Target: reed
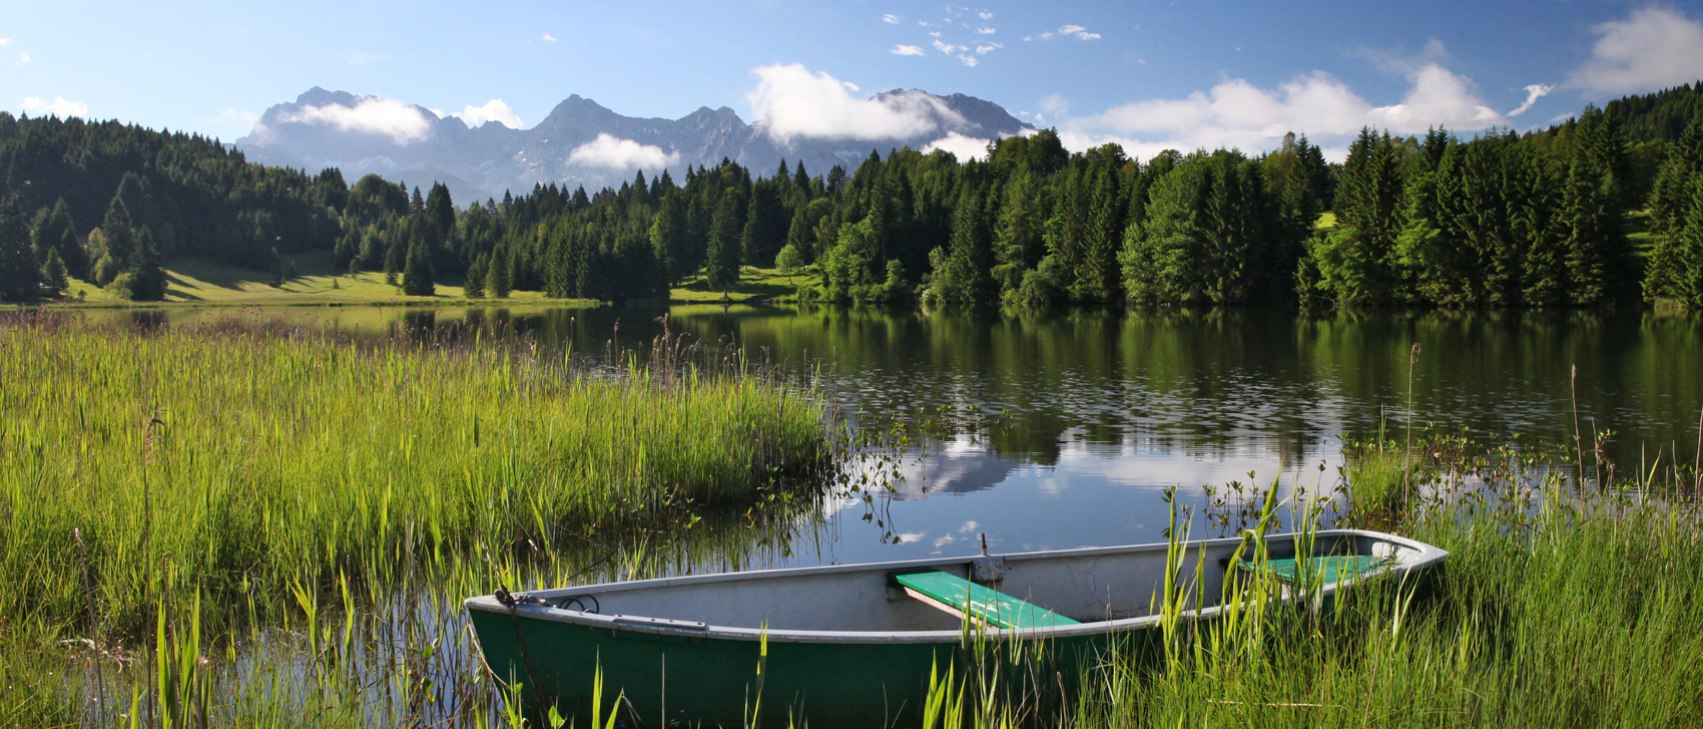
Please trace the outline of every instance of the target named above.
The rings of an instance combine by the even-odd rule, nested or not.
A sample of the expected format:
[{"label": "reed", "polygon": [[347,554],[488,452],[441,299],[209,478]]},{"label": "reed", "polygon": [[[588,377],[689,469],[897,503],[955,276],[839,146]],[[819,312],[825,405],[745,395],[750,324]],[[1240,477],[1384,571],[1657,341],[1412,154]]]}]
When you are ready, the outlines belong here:
[{"label": "reed", "polygon": [[[480,679],[476,658],[456,631],[460,596],[572,577],[586,568],[654,570],[679,554],[671,545],[630,551],[631,536],[670,532],[700,513],[764,504],[830,466],[825,412],[814,392],[774,380],[728,356],[728,368],[674,359],[663,376],[634,361],[619,371],[585,371],[514,348],[470,342],[447,347],[401,341],[369,346],[291,330],[213,325],[153,331],[85,324],[66,315],[15,314],[0,318],[0,584],[1,725],[117,722],[156,726],[299,723],[304,707],[313,707],[317,724],[385,722],[375,717],[457,713],[497,724],[490,697],[468,699]],[[459,698],[445,705],[441,676],[457,676]],[[388,686],[382,712],[373,709],[374,686]],[[738,540],[747,549],[754,527],[748,518]],[[422,650],[455,645],[453,657]],[[279,642],[279,629],[308,640]]]}]

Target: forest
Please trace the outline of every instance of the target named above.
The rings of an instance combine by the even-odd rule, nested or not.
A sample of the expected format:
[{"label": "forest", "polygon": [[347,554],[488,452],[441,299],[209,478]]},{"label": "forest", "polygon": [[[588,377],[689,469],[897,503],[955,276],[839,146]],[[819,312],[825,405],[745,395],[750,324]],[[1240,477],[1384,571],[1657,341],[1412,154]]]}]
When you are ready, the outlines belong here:
[{"label": "forest", "polygon": [[1640,302],[1703,307],[1703,82],[1589,107],[1565,123],[1533,132],[1493,130],[1465,139],[1440,128],[1415,138],[1364,128],[1337,165],[1304,136],[1289,135],[1280,147],[1254,157],[1235,150],[1168,151],[1141,161],[1110,144],[1071,154],[1052,130],[998,140],[983,160],[959,161],[948,152],[874,151],[853,171],[837,167],[820,174],[785,162],[765,176],[726,160],[716,166],[688,167],[682,181],[665,172],[594,192],[552,185],[460,206],[441,183],[422,189],[370,175],[349,185],[338,170],[306,171],[259,166],[215,139],[109,122],[0,115],[0,299],[35,300],[61,298],[74,277],[144,301],[165,297],[167,260],[195,255],[288,278],[296,252],[327,249],[346,271],[381,271],[404,295],[431,296],[439,282],[459,282],[470,297],[504,298],[513,290],[539,290],[553,297],[611,300],[663,298],[689,277],[724,291],[738,283],[742,264],[805,272],[798,298],[826,302],[1044,306],[1071,304],[1158,306],[1255,304],[1312,307],[1581,307]]}]

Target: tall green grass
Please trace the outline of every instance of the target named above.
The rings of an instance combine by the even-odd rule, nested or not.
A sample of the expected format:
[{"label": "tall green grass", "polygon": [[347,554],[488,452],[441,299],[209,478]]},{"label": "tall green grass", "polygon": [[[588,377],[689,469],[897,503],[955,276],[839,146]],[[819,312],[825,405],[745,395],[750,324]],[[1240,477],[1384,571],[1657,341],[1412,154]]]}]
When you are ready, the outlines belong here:
[{"label": "tall green grass", "polygon": [[[479,677],[467,641],[455,633],[461,596],[564,579],[596,562],[607,574],[671,559],[669,546],[648,554],[634,535],[653,525],[691,524],[697,512],[761,504],[827,465],[830,454],[823,408],[815,395],[730,364],[705,370],[672,346],[655,368],[633,364],[618,372],[584,372],[513,347],[396,342],[374,346],[266,327],[212,326],[150,330],[88,325],[70,316],[19,314],[0,318],[0,656],[0,724],[119,721],[134,697],[145,725],[215,725],[271,716],[298,721],[303,706],[319,705],[325,724],[374,722],[372,684],[396,683],[394,697],[443,686],[410,686],[408,675]],[[456,671],[427,670],[435,646],[454,647]],[[408,698],[379,703],[406,717]]]},{"label": "tall green grass", "polygon": [[[1641,476],[1579,481],[1572,465],[1547,459],[1545,449],[1476,445],[1463,436],[1427,435],[1415,444],[1414,481],[1425,493],[1350,512],[1349,518],[1441,546],[1451,552],[1442,570],[1419,582],[1385,580],[1344,591],[1328,605],[1276,600],[1258,585],[1240,587],[1244,609],[1206,623],[1189,621],[1192,563],[1177,561],[1157,608],[1166,619],[1160,649],[1116,651],[1085,671],[1064,710],[1032,709],[1030,726],[1117,727],[1262,727],[1703,726],[1703,515],[1695,473],[1650,463]],[[999,679],[934,686],[930,720],[967,715],[966,727],[1011,727],[1010,711],[961,712],[943,700],[965,690],[981,696]],[[1386,495],[1402,483],[1401,452],[1375,448],[1365,452]],[[1323,512],[1294,504],[1302,541]],[[1270,521],[1269,500],[1253,531]],[[1173,515],[1174,530],[1185,530],[1189,520]],[[1351,461],[1345,476],[1367,473]],[[1173,555],[1182,555],[1181,538],[1174,534]]]}]

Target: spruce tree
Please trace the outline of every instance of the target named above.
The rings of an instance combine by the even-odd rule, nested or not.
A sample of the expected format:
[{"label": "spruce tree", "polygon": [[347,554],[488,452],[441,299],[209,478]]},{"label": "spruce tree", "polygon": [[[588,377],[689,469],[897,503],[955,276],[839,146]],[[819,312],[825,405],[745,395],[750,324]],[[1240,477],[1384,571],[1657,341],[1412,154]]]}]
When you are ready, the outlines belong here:
[{"label": "spruce tree", "polygon": [[469,298],[483,298],[485,294],[485,281],[488,264],[488,256],[484,254],[478,254],[468,268],[465,276],[463,288],[464,295]]},{"label": "spruce tree", "polygon": [[725,292],[738,284],[740,277],[740,266],[743,259],[740,242],[745,221],[743,206],[737,188],[724,192],[716,207],[711,226],[707,259],[705,266],[705,277],[712,289]]},{"label": "spruce tree", "polygon": [[485,272],[484,290],[493,299],[505,299],[509,297],[513,284],[514,265],[511,249],[506,245],[501,245],[493,252]]},{"label": "spruce tree", "polygon": [[6,195],[0,202],[0,300],[21,301],[35,298],[42,293],[41,267],[37,264],[32,249],[28,225],[20,209],[15,195]]},{"label": "spruce tree", "polygon": [[45,286],[44,295],[52,297],[61,297],[67,293],[69,286],[69,277],[67,268],[60,257],[57,250],[51,247],[46,250],[45,260],[41,270],[41,279]]},{"label": "spruce tree", "polygon": [[164,299],[167,292],[168,278],[163,266],[163,260],[150,229],[144,228],[137,237],[137,250],[130,265],[121,278],[124,279],[127,296],[134,301],[159,301]]},{"label": "spruce tree", "polygon": [[931,252],[930,259],[935,264],[931,292],[934,299],[948,306],[972,306],[995,301],[997,287],[991,276],[993,257],[981,208],[981,196],[973,187],[966,185],[955,206],[949,249],[943,252],[938,248]]},{"label": "spruce tree", "polygon": [[416,235],[408,247],[402,282],[403,293],[410,296],[435,296],[434,272],[429,251],[423,237]]},{"label": "spruce tree", "polygon": [[43,249],[37,254],[50,250],[56,251],[69,275],[81,279],[88,279],[90,263],[86,252],[79,241],[66,201],[61,196],[52,208],[44,208],[38,212],[31,232],[37,248]]}]

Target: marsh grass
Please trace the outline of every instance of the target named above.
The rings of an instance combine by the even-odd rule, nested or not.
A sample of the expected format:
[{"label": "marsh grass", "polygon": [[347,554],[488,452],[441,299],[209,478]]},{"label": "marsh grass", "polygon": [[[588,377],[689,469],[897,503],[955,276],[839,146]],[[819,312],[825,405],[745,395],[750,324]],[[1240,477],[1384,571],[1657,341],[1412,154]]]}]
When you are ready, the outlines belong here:
[{"label": "marsh grass", "polygon": [[[1703,722],[1703,594],[1703,508],[1687,468],[1645,468],[1642,477],[1580,482],[1571,464],[1553,459],[1572,447],[1482,446],[1462,436],[1428,433],[1415,442],[1413,483],[1424,487],[1405,508],[1346,515],[1450,550],[1444,569],[1414,582],[1382,580],[1339,593],[1329,604],[1307,599],[1276,600],[1270,586],[1252,582],[1225,586],[1239,607],[1211,621],[1192,620],[1198,567],[1186,558],[1188,518],[1173,511],[1171,579],[1156,598],[1163,633],[1157,648],[1112,651],[1083,673],[1067,712],[1033,711],[1022,725],[1092,727],[1159,726],[1252,726],[1267,727],[1696,726]],[[1011,727],[1010,713],[965,711],[959,694],[986,695],[987,677],[965,682],[963,667],[946,667],[929,697],[930,726]],[[1399,445],[1372,451],[1385,494],[1400,494],[1404,454]],[[1290,518],[1302,542],[1325,513],[1316,502]],[[1256,538],[1273,520],[1273,487],[1250,531]],[[1242,558],[1263,560],[1257,549]]]},{"label": "marsh grass", "polygon": [[[458,716],[475,725],[498,720],[459,617],[461,597],[582,576],[654,570],[681,555],[671,532],[697,531],[696,539],[751,546],[755,504],[779,504],[830,460],[824,412],[815,393],[771,379],[734,354],[685,357],[676,341],[663,373],[630,356],[626,368],[588,372],[514,348],[464,342],[449,348],[409,340],[366,345],[287,330],[240,326],[145,329],[91,326],[65,315],[17,314],[0,323],[0,661],[0,725],[119,724],[158,726],[299,723],[310,706],[314,724],[391,724],[396,717]],[[682,529],[714,511],[746,512],[745,520],[718,519],[726,527]]]}]

